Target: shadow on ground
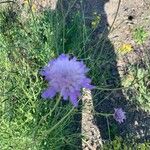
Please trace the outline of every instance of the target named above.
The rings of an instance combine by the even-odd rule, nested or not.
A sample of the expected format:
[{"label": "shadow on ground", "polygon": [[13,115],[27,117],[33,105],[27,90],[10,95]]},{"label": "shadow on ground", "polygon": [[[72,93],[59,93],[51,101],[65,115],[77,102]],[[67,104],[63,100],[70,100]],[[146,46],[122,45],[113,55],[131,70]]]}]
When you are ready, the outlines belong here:
[{"label": "shadow on ground", "polygon": [[[142,109],[137,108],[136,104],[126,100],[126,98],[121,90],[115,89],[122,87],[120,78],[117,66],[117,57],[115,53],[114,47],[108,37],[110,26],[108,23],[107,16],[105,9],[105,4],[109,2],[109,0],[85,0],[81,3],[77,2],[71,9],[73,11],[80,11],[84,14],[85,22],[86,26],[91,29],[92,27],[92,22],[94,19],[94,14],[100,17],[100,22],[95,30],[94,28],[89,41],[86,46],[85,44],[86,49],[93,49],[92,53],[92,57],[96,62],[93,68],[97,72],[93,71],[98,75],[93,79],[94,83],[103,89],[99,90],[95,90],[93,93],[94,97],[93,102],[94,100],[94,108],[96,112],[105,113],[113,113],[115,108],[122,108],[126,113],[127,118],[125,122],[121,124],[117,123],[113,118],[108,118],[109,121],[110,133],[108,131],[108,123],[106,118],[101,116],[95,116],[97,126],[98,126],[103,139],[106,140],[110,139],[113,140],[117,136],[121,136],[122,138],[127,140],[136,139],[141,142],[149,139],[149,129],[150,123],[148,118],[148,114],[141,110]],[[65,6],[63,7],[67,7],[67,2],[64,2]],[[71,37],[76,35],[72,35],[68,38],[73,38]],[[70,19],[69,17],[66,19]]]},{"label": "shadow on ground", "polygon": [[[95,50],[96,48],[96,57],[98,56],[100,59],[98,63],[99,64],[98,68],[94,68],[99,70],[99,78],[97,78],[96,84],[97,83],[99,83],[100,87],[104,87],[104,89],[100,91],[95,91],[94,95],[95,94],[100,93],[93,99],[94,103],[94,108],[96,112],[108,113],[112,113],[114,112],[114,108],[123,108],[123,110],[125,110],[127,118],[125,122],[123,124],[119,124],[115,122],[113,118],[109,118],[110,134],[110,138],[112,139],[116,136],[122,136],[122,138],[124,138],[129,137],[131,141],[131,139],[137,139],[142,142],[142,141],[150,139],[149,134],[149,128],[150,124],[148,116],[148,114],[141,110],[137,108],[137,106],[133,103],[126,100],[126,98],[123,93],[122,90],[115,90],[116,88],[120,88],[121,86],[121,81],[118,70],[117,65],[117,57],[115,53],[114,47],[108,37],[110,26],[108,23],[107,16],[105,9],[105,4],[109,2],[109,0],[104,0],[100,1],[96,0],[89,1],[91,0],[86,0],[84,4],[85,19],[86,18],[92,18],[94,12],[95,12],[101,16],[101,19],[99,27],[94,31],[92,37],[91,36],[92,43],[90,44],[95,45],[96,45]],[[95,116],[96,121],[101,133],[102,137],[102,139],[109,139],[108,128],[107,129],[108,124],[106,118],[104,117]],[[86,19],[86,22],[89,27],[90,26],[91,20]],[[115,89],[113,90],[104,90],[105,88],[110,89]],[[100,80],[101,84],[99,81],[98,80]]]}]

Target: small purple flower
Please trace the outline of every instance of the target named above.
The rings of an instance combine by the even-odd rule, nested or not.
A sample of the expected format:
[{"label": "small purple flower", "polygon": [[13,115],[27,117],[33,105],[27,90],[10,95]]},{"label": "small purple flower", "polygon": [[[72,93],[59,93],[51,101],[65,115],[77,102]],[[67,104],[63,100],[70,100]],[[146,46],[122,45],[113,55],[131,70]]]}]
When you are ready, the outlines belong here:
[{"label": "small purple flower", "polygon": [[60,93],[64,100],[67,100],[69,96],[72,104],[76,107],[78,104],[78,100],[77,100],[80,95],[80,92],[82,88],[84,88],[91,89],[95,87],[90,84],[91,83],[91,79],[88,78],[84,75],[90,70],[82,63],[84,62],[77,61],[77,60],[74,56],[71,60],[69,57],[69,55],[62,54],[56,59],[54,59],[48,63],[48,65],[44,67],[40,73],[41,73],[41,75],[45,77],[45,78],[48,82],[48,89],[43,92],[42,96],[44,99],[48,98],[52,98],[57,94],[55,93]]},{"label": "small purple flower", "polygon": [[115,111],[113,115],[114,118],[117,122],[122,123],[123,123],[124,119],[126,119],[125,112],[121,109],[123,108],[116,108],[114,109]]}]

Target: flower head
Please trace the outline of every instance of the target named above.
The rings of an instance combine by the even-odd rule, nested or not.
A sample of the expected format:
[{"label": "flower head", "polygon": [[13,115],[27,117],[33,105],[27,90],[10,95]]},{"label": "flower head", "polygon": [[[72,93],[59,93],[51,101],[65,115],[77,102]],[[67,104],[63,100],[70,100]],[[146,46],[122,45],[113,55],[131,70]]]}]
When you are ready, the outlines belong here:
[{"label": "flower head", "polygon": [[126,43],[122,44],[123,45],[119,48],[119,52],[123,54],[129,53],[129,52],[133,51],[133,48],[131,44],[124,44]]},{"label": "flower head", "polygon": [[125,112],[121,109],[123,108],[115,108],[114,111],[115,109],[114,115],[113,115],[115,120],[120,123],[123,123],[124,119],[126,119]]},{"label": "flower head", "polygon": [[48,98],[52,98],[57,94],[55,93],[60,93],[64,100],[68,100],[66,99],[70,98],[72,104],[76,107],[78,104],[78,100],[77,100],[80,95],[80,92],[82,88],[92,89],[94,86],[91,85],[91,79],[87,78],[85,75],[88,71],[89,69],[82,63],[84,62],[77,61],[77,60],[74,56],[71,60],[69,57],[69,55],[62,54],[56,59],[54,59],[48,63],[48,65],[43,68],[41,72],[41,75],[45,77],[45,78],[48,82],[48,89],[43,92],[42,96],[44,99]]}]

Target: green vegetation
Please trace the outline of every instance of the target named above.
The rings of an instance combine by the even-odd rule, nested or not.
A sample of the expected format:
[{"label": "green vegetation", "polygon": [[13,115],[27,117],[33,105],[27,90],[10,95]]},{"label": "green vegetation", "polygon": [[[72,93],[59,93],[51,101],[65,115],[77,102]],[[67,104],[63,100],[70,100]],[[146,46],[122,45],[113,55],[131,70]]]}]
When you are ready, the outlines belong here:
[{"label": "green vegetation", "polygon": [[[89,75],[97,89],[92,93],[97,107],[112,93],[118,88],[122,88],[120,81],[118,77],[117,68],[113,69],[114,65],[116,68],[116,54],[114,53],[113,46],[105,34],[100,34],[96,35],[95,31],[101,22],[101,17],[94,13],[94,19],[87,26],[85,15],[82,7],[79,9],[74,6],[76,1],[70,0],[66,8],[61,7],[53,11],[47,10],[40,12],[36,12],[26,7],[20,10],[16,4],[12,3],[5,5],[6,9],[2,6],[5,9],[0,9],[0,84],[0,150],[76,150],[81,149],[80,141],[82,137],[80,127],[81,122],[80,117],[82,109],[81,107],[73,109],[72,105],[68,102],[60,102],[58,106],[54,109],[58,96],[52,100],[45,101],[41,98],[41,94],[44,88],[45,89],[47,84],[39,74],[40,69],[48,63],[47,62],[63,53],[67,53],[71,55],[76,56],[79,60],[83,60],[90,69]],[[134,88],[136,91],[131,99],[136,99],[136,101],[141,108],[147,111],[150,107],[149,98],[150,94],[149,87],[149,69],[144,70],[136,69],[133,73],[136,83]],[[119,144],[120,140],[125,150],[126,144],[123,139],[114,139],[114,141],[104,144],[104,148],[108,150],[112,144],[114,149],[119,150],[123,148]],[[142,29],[135,31],[134,37],[138,44],[142,44],[147,37],[146,32]],[[147,143],[137,144],[142,150],[147,150]],[[110,134],[114,137],[117,131],[116,126],[112,130]],[[132,85],[127,83],[127,87]],[[22,12],[25,12],[24,18]],[[81,0],[81,7],[83,1]]]},{"label": "green vegetation", "polygon": [[133,140],[131,141],[127,141],[129,140],[124,141],[121,137],[114,137],[116,138],[112,141],[107,143],[107,141],[104,146],[104,150],[112,149],[117,150],[134,150],[132,149],[139,150],[148,150],[150,147],[149,143],[150,145],[150,143],[146,142],[140,143],[135,143],[137,142]]},{"label": "green vegetation", "polygon": [[[65,28],[61,29],[64,25],[64,20],[60,19],[62,14],[57,12],[52,12],[46,11],[38,15],[32,13],[28,14],[28,19],[24,22],[20,15],[16,13],[10,6],[8,10],[1,11],[0,36],[0,51],[1,79],[0,83],[1,85],[0,89],[1,93],[0,106],[0,149],[5,150],[11,149],[16,150],[33,149],[62,149],[66,147],[70,147],[76,149],[76,143],[81,136],[77,130],[79,124],[77,120],[74,121],[74,115],[78,113],[76,110],[72,110],[72,106],[68,103],[64,104],[60,103],[52,113],[56,100],[44,101],[41,98],[41,94],[46,86],[46,84],[43,79],[39,74],[40,69],[51,59],[66,51],[67,53],[69,50],[69,45],[67,49],[64,46],[65,35],[62,34],[66,33]],[[14,14],[13,18],[10,16]],[[77,44],[76,47],[78,49]]]},{"label": "green vegetation", "polygon": [[149,74],[150,76],[149,68],[145,69],[143,68],[133,67],[133,69],[126,78],[125,77],[123,82],[125,85],[126,86],[132,85],[132,89],[127,90],[126,92],[128,93],[129,91],[134,94],[128,94],[128,99],[133,100],[138,106],[139,104],[139,107],[146,111],[149,111],[150,109],[150,103],[149,99],[150,95],[150,85],[149,81],[150,77]]},{"label": "green vegetation", "polygon": [[148,37],[148,33],[143,27],[139,27],[135,29],[133,33],[133,38],[135,41],[136,42],[141,45],[142,44],[145,42]]}]

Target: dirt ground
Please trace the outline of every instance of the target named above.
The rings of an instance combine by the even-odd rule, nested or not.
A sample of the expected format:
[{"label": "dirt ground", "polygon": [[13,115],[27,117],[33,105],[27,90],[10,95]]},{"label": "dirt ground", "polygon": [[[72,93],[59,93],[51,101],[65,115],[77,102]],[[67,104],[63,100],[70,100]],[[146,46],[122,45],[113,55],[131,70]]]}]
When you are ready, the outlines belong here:
[{"label": "dirt ground", "polygon": [[[122,70],[126,70],[123,68],[126,67],[127,63],[134,64],[139,63],[143,58],[144,52],[142,51],[147,50],[150,52],[150,45],[149,47],[150,41],[149,43],[150,38],[148,38],[142,46],[138,45],[133,39],[133,30],[138,27],[143,27],[148,33],[148,37],[150,37],[150,29],[149,31],[150,25],[150,0],[121,0],[120,2],[120,6],[119,4],[119,0],[111,0],[105,5],[105,9],[107,16],[108,22],[110,26],[113,22],[116,15],[117,8],[118,6],[119,5],[119,10],[117,16],[117,17],[113,25],[111,33],[109,34],[109,38],[112,43],[113,43],[114,47],[117,57],[117,65],[120,76],[121,78],[124,73],[124,71],[122,74]],[[127,103],[124,107],[128,113],[129,114],[127,118],[128,118],[125,124],[124,129],[128,129],[126,131],[132,133],[134,138],[135,137],[140,138],[138,137],[143,137],[143,139],[149,139],[150,137],[150,118],[149,114],[144,113],[144,111],[141,115],[136,108],[134,106],[130,108],[128,108],[128,104]],[[133,49],[133,51],[125,55],[120,55],[118,54],[118,50],[121,44],[124,44],[122,43],[127,43],[132,45]],[[125,132],[121,127],[122,133]]]},{"label": "dirt ground", "polygon": [[[146,48],[150,53],[149,38],[148,38],[144,45],[140,46],[133,40],[133,30],[138,27],[143,27],[147,30],[150,38],[150,0],[120,0],[122,1],[116,0],[104,0],[100,1],[92,0],[93,1],[88,0],[87,3],[88,8],[87,9],[87,16],[91,10],[97,11],[101,15],[102,19],[102,23],[101,32],[105,31],[110,29],[113,23],[112,30],[109,34],[108,37],[110,41],[113,45],[115,52],[117,56],[116,62],[118,71],[121,78],[123,77],[124,71],[128,63],[134,64],[140,62],[143,58],[144,53],[143,52]],[[97,111],[103,112],[107,108],[109,111],[109,107],[118,106],[122,107],[126,110],[127,114],[127,118],[126,122],[122,125],[118,125],[119,131],[122,136],[128,134],[132,135],[132,137],[140,139],[150,139],[150,117],[148,113],[138,111],[135,105],[126,102],[125,97],[122,91],[120,92],[116,92],[113,97],[109,100],[105,102],[106,103],[99,106],[103,108],[101,108]],[[96,119],[96,124],[98,127],[102,136],[102,139],[106,139],[109,137],[103,132],[107,132],[106,126],[107,126],[106,122],[102,119]],[[119,55],[118,52],[119,47],[125,43],[132,44],[133,51],[125,55]],[[88,141],[88,145],[87,145],[86,149],[90,149],[92,141]],[[83,122],[85,121],[88,127],[87,120],[83,118]],[[91,128],[83,126],[84,129],[88,128],[87,132]],[[115,100],[120,98],[119,102],[114,102]],[[91,139],[90,136],[91,136],[89,133],[89,139]],[[93,6],[91,8],[88,4]],[[119,11],[117,12],[117,10],[119,6]],[[88,115],[84,118],[88,118]],[[93,149],[97,149],[94,146]],[[114,21],[115,18],[115,23]]]},{"label": "dirt ground", "polygon": [[[133,52],[127,55],[128,58],[131,63],[132,61],[132,63],[137,61],[137,58],[139,61],[139,52],[137,55],[137,49],[144,49],[137,45],[133,39],[133,30],[137,27],[144,27],[149,33],[150,36],[149,27],[150,29],[150,0],[132,0],[134,1],[126,0],[121,0],[119,11],[117,15],[117,17],[113,26],[113,31],[110,33],[109,37],[110,39],[114,45],[116,50],[118,50],[119,46],[123,43],[128,43],[132,45],[134,50]],[[113,22],[114,18],[116,14],[117,7],[119,0],[110,0],[106,5],[105,9],[107,14],[109,24],[111,25]],[[123,62],[121,57],[119,60],[118,58],[118,66],[122,65]],[[144,45],[147,48],[149,44],[149,38]]]}]

